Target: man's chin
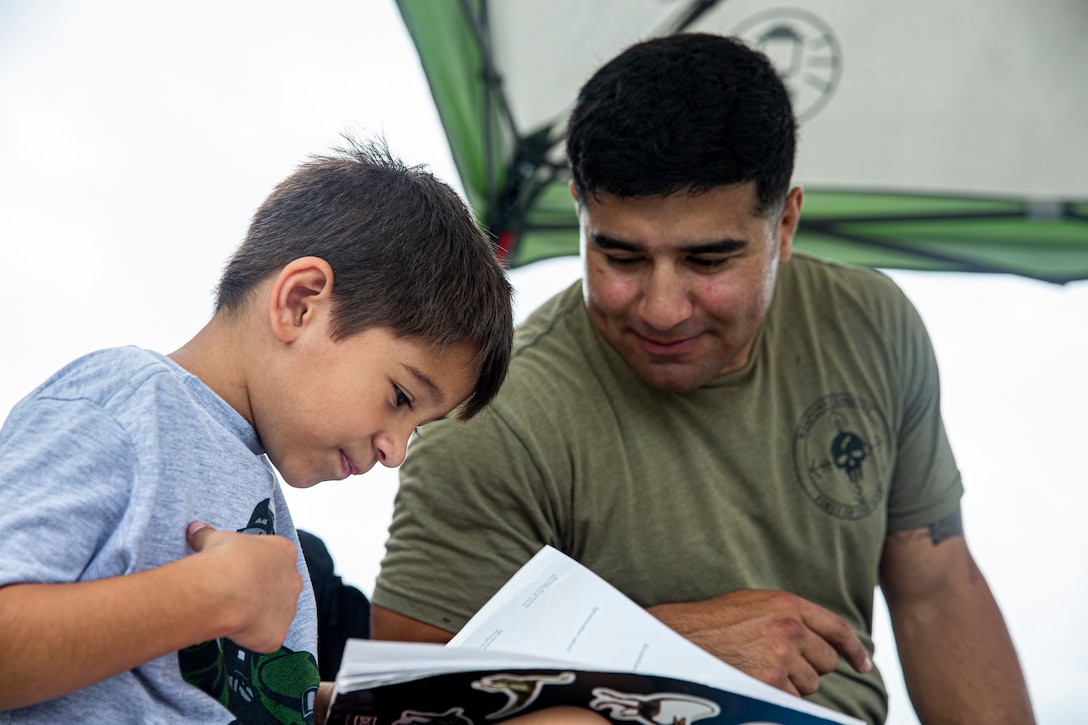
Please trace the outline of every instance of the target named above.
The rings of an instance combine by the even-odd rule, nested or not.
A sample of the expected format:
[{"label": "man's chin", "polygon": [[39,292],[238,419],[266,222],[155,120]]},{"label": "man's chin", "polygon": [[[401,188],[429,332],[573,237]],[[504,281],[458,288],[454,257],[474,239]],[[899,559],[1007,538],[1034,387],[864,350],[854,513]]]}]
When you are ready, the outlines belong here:
[{"label": "man's chin", "polygon": [[663,392],[674,393],[686,393],[697,389],[714,377],[709,377],[688,366],[680,364],[654,364],[644,366],[634,369],[635,374],[647,385]]}]

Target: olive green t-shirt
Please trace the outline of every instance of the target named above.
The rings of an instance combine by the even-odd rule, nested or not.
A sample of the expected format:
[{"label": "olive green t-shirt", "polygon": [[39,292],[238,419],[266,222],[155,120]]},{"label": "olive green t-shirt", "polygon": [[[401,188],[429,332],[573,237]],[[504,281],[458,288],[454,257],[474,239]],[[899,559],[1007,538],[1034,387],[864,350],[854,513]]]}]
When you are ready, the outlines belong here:
[{"label": "olive green t-shirt", "polygon": [[[666,393],[644,385],[591,325],[578,283],[543,305],[519,328],[509,377],[492,405],[467,424],[445,421],[426,426],[403,465],[387,549],[373,599],[380,606],[454,632],[543,544],[550,544],[586,565],[641,605],[700,600],[741,588],[785,589],[844,616],[870,649],[873,598],[885,536],[891,531],[921,527],[938,520],[956,508],[963,489],[940,417],[938,371],[928,336],[914,308],[891,280],[879,273],[795,256],[781,268],[774,298],[747,365],[686,394]],[[883,722],[888,707],[880,674],[859,675],[844,663],[824,679],[812,700],[872,722]]]}]

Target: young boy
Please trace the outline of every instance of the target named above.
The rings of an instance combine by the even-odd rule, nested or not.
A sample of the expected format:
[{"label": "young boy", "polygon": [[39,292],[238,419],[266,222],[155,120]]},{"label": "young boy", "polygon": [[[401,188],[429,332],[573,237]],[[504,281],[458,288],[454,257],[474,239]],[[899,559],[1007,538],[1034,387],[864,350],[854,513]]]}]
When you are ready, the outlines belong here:
[{"label": "young boy", "polygon": [[310,161],[281,183],[256,212],[247,235],[221,277],[214,316],[196,336],[168,357],[134,347],[97,351],[66,366],[14,408],[0,434],[0,712],[0,722],[312,723],[318,687],[314,602],[294,528],[272,467],[293,487],[365,473],[374,463],[399,466],[413,430],[460,407],[457,418],[469,419],[492,399],[507,370],[512,336],[509,283],[469,210],[450,188],[420,168],[406,168],[381,144],[357,144]]}]

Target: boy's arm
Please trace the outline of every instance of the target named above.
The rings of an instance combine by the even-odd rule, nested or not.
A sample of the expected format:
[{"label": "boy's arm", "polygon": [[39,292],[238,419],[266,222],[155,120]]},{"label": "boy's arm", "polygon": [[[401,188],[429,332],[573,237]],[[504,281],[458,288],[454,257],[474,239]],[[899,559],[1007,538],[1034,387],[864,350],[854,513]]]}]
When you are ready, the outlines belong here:
[{"label": "boy's arm", "polygon": [[259,536],[215,530],[199,523],[188,529],[194,555],[140,573],[87,582],[52,584],[15,584],[0,588],[0,710],[27,706],[70,693],[187,646],[220,637],[228,637],[241,646],[259,652],[273,652],[283,644],[294,616],[302,581],[297,569],[297,551],[291,541],[278,536]]}]

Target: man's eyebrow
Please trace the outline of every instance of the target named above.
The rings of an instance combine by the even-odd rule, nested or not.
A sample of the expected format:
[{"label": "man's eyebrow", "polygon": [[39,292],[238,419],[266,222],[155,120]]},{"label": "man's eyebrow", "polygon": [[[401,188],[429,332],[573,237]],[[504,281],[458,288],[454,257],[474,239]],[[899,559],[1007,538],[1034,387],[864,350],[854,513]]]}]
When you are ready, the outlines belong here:
[{"label": "man's eyebrow", "polygon": [[405,364],[404,367],[415,379],[427,388],[431,395],[439,405],[444,404],[445,400],[445,396],[435,383],[424,373],[415,367]]},{"label": "man's eyebrow", "polygon": [[747,241],[742,239],[723,239],[716,241],[696,244],[680,247],[685,252],[691,254],[730,254],[740,252],[744,250],[749,246]]},{"label": "man's eyebrow", "polygon": [[[740,252],[747,248],[749,243],[745,240],[728,238],[715,241],[696,243],[679,247],[680,251],[690,254],[728,254]],[[590,236],[590,241],[598,248],[606,251],[639,252],[645,249],[643,245],[618,239],[601,234],[595,234]]]},{"label": "man's eyebrow", "polygon": [[601,234],[592,234],[590,240],[595,246],[603,250],[612,251],[618,251],[635,252],[643,250],[641,246],[633,243],[620,240]]}]

